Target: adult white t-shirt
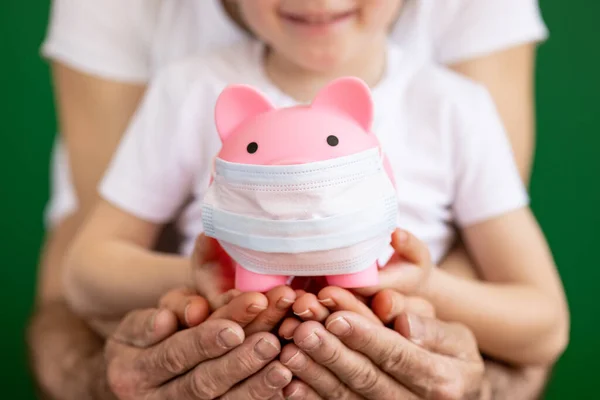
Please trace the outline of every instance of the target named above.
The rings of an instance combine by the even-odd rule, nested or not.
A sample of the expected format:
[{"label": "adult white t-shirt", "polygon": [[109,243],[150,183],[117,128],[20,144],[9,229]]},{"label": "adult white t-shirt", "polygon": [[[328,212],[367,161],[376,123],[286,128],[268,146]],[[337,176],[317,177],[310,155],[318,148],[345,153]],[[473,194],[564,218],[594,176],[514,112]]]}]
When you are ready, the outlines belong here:
[{"label": "adult white t-shirt", "polygon": [[[446,253],[454,238],[454,224],[465,227],[528,205],[528,196],[515,164],[510,144],[492,98],[484,87],[435,64],[417,60],[398,47],[390,44],[387,58],[386,75],[372,91],[375,109],[373,128],[389,158],[397,185],[400,225],[427,243],[436,264]],[[176,63],[162,70],[153,81],[100,185],[100,196],[119,208],[147,221],[166,224],[183,210],[179,222],[184,238],[181,253],[188,254],[192,251],[195,239],[202,230],[201,203],[208,188],[212,163],[221,143],[214,124],[214,105],[219,94],[226,85],[235,83],[252,85],[266,95],[277,108],[298,104],[270,82],[263,69],[263,44],[245,40],[207,56],[198,56]]]},{"label": "adult white t-shirt", "polygon": [[[235,42],[244,37],[244,33],[227,18],[219,0],[193,0],[54,0],[48,34],[43,46],[43,54],[86,73],[115,81],[145,83],[159,70],[175,60]],[[443,64],[459,62],[519,44],[544,40],[548,34],[536,0],[406,0],[402,13],[391,34],[391,38],[414,58],[420,58]],[[66,152],[58,138],[53,157],[53,190],[47,212],[47,223],[54,224],[78,206],[71,179]]]}]

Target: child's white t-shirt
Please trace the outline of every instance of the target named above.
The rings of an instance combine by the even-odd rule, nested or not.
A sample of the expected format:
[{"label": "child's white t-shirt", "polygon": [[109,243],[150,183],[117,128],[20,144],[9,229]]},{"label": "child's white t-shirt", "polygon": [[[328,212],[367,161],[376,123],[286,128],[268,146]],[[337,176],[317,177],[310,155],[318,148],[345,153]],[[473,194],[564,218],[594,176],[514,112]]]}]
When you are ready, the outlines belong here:
[{"label": "child's white t-shirt", "polygon": [[[244,33],[229,21],[218,0],[54,0],[48,33],[43,46],[44,55],[93,75],[117,81],[145,83],[162,68],[176,60],[234,43],[244,37]],[[420,58],[443,64],[459,62],[523,43],[540,41],[547,37],[547,31],[541,17],[537,0],[406,0],[399,20],[389,36],[414,58]],[[78,207],[72,183],[65,149],[59,138],[54,149],[52,194],[46,217],[49,223],[53,224]]]},{"label": "child's white t-shirt", "polygon": [[[386,77],[372,90],[375,112],[373,128],[390,160],[397,183],[400,225],[427,243],[436,264],[446,253],[454,238],[453,223],[465,227],[528,205],[528,196],[515,165],[510,145],[491,97],[483,87],[448,70],[414,59],[394,45],[389,45]],[[192,251],[195,237],[202,232],[201,202],[208,187],[213,160],[221,145],[214,123],[214,108],[217,96],[227,84],[240,83],[252,85],[264,93],[277,108],[298,104],[271,84],[262,68],[263,45],[255,41],[243,41],[213,54],[176,63],[160,72],[152,82],[100,186],[101,196],[116,206],[142,219],[157,223],[166,223],[183,211],[178,223],[185,238],[180,252],[187,255]]]}]

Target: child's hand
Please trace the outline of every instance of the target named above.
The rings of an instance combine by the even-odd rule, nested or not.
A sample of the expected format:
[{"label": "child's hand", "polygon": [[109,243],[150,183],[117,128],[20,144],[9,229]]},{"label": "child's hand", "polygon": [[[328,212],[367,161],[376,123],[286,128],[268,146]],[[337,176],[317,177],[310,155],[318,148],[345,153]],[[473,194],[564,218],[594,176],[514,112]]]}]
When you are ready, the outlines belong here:
[{"label": "child's hand", "polygon": [[187,328],[196,326],[207,320],[214,319],[226,319],[237,323],[243,328],[247,336],[257,332],[270,332],[280,323],[282,318],[287,314],[295,299],[296,295],[292,289],[284,285],[273,289],[266,294],[253,292],[243,293],[233,290],[227,292],[215,298],[210,302],[189,288],[176,289],[169,292],[160,299],[160,307],[167,309],[174,313],[178,318],[180,325]]},{"label": "child's hand", "polygon": [[240,293],[236,291],[232,291],[225,294],[234,293],[229,299],[227,303],[223,302],[221,306],[210,315],[209,319],[229,319],[238,322],[244,329],[247,336],[257,332],[269,332],[277,326],[288,312],[296,299],[296,293],[289,286],[280,286],[271,290],[265,294],[254,292]]},{"label": "child's hand", "polygon": [[222,249],[216,240],[207,237],[201,233],[196,240],[195,247],[191,259],[191,265],[192,285],[196,293],[204,297],[208,300],[216,299],[223,293],[233,288],[233,281],[227,272],[229,267],[231,267],[231,260]]},{"label": "child's hand", "polygon": [[428,284],[431,274],[435,273],[428,248],[423,242],[407,231],[401,230],[396,230],[392,236],[392,245],[395,250],[395,254],[390,261],[379,273],[380,284],[374,287],[355,289],[352,291],[363,296],[369,297],[384,289],[393,289],[405,295],[418,296],[426,296],[427,292]]}]

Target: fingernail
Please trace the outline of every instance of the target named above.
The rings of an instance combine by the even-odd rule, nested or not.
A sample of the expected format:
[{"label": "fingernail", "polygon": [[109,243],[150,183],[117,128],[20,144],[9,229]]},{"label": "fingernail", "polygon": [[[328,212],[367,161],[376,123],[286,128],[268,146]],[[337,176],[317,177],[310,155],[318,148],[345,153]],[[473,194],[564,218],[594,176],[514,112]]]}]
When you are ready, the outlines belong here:
[{"label": "fingernail", "polygon": [[342,317],[339,317],[329,322],[326,326],[326,329],[337,336],[344,336],[350,333],[351,329],[351,326],[346,319]]},{"label": "fingernail", "polygon": [[190,308],[191,304],[187,304],[184,310],[184,316],[185,322],[188,326],[190,325],[188,316],[188,312]]},{"label": "fingernail", "polygon": [[277,367],[273,367],[267,374],[267,382],[274,388],[279,388],[284,386],[288,383],[289,379],[289,375],[280,370],[281,369]]},{"label": "fingernail", "polygon": [[318,335],[314,332],[309,335],[303,340],[300,343],[296,344],[303,349],[308,350],[312,350],[319,346],[321,344],[321,340]]},{"label": "fingernail", "polygon": [[254,347],[255,352],[264,360],[271,359],[279,353],[279,349],[272,343],[266,339],[262,338],[259,342],[258,341]]},{"label": "fingernail", "polygon": [[330,298],[325,298],[327,299],[319,300],[318,300],[320,303],[329,308],[336,307],[336,303]]},{"label": "fingernail", "polygon": [[158,313],[160,313],[160,310],[154,312],[150,319],[148,323],[149,324],[148,327],[147,326],[149,332],[153,332],[155,329],[155,321]]},{"label": "fingernail", "polygon": [[276,304],[276,307],[281,310],[283,310],[289,308],[294,302],[294,300],[288,299],[284,297],[281,297]]},{"label": "fingernail", "polygon": [[230,328],[226,328],[219,332],[218,337],[221,346],[227,348],[232,348],[242,343],[243,339],[237,332]]},{"label": "fingernail", "polygon": [[308,318],[313,316],[312,310],[308,309],[304,311],[299,313],[295,312],[293,313],[296,315],[304,318]]},{"label": "fingernail", "polygon": [[408,236],[407,232],[403,231],[404,230],[399,230],[397,234],[397,240],[402,243],[402,242],[406,242],[408,240]]},{"label": "fingernail", "polygon": [[407,314],[408,325],[409,325],[410,338],[413,342],[420,343],[422,338],[424,334],[424,327],[419,317],[415,315],[411,314]]},{"label": "fingernail", "polygon": [[301,395],[300,390],[300,388],[296,388],[293,392],[288,395],[287,395],[285,399],[288,400],[300,399],[299,395]]},{"label": "fingernail", "polygon": [[295,354],[286,361],[280,360],[284,365],[294,370],[298,370],[302,368],[306,363],[306,357],[299,351],[298,350]]},{"label": "fingernail", "polygon": [[247,309],[248,312],[256,314],[266,310],[266,307],[257,305],[258,304],[251,304]]},{"label": "fingernail", "polygon": [[159,311],[155,312],[151,319],[150,324],[150,332],[154,332],[156,330],[157,326],[162,324],[170,318],[169,316],[170,312],[166,310],[157,310]]}]

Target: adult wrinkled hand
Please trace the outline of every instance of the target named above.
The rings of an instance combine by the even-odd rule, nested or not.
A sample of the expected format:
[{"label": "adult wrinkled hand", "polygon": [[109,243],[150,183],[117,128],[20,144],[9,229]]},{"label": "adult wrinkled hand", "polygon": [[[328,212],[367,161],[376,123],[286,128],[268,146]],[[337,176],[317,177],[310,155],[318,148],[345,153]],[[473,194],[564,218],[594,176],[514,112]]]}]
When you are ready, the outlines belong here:
[{"label": "adult wrinkled hand", "polygon": [[[295,292],[289,288],[281,287],[273,290],[265,295],[258,293],[214,292],[210,302],[196,294],[195,290],[186,288],[170,291],[160,301],[160,309],[137,310],[128,314],[107,342],[105,349],[108,381],[112,391],[122,400],[185,399],[262,399],[281,398],[283,389],[292,379],[292,373],[276,359],[281,350],[278,338],[269,332],[287,311],[295,298]],[[207,264],[214,262],[215,253],[206,247],[207,241],[199,239],[193,261],[200,274]],[[214,266],[210,265],[208,273],[213,273]]]},{"label": "adult wrinkled hand", "polygon": [[[293,344],[285,345],[280,357],[281,362],[299,378],[284,389],[284,394],[290,399],[362,398],[373,399],[482,399],[484,365],[473,334],[464,326],[442,322],[432,317],[432,308],[424,307],[424,302],[407,301],[406,297],[394,291],[381,292],[381,297],[387,297],[380,308],[394,323],[394,331],[373,320],[373,314],[365,313],[361,302],[355,299],[355,304],[350,304],[352,296],[337,294],[338,301],[343,298],[354,311],[337,311],[330,315],[323,324],[316,321],[300,322],[293,330]],[[424,314],[406,313],[407,307],[416,307],[411,310]],[[326,288],[329,292],[344,290],[337,288]]]},{"label": "adult wrinkled hand", "polygon": [[[325,398],[370,399],[487,399],[489,389],[483,378],[484,366],[474,335],[466,327],[436,320],[434,307],[423,298],[404,294],[419,293],[431,267],[429,253],[419,240],[408,234],[399,236],[397,231],[393,243],[399,257],[382,271],[382,285],[350,292],[340,288],[328,287],[314,294],[300,292],[293,308],[299,319],[286,319],[280,329],[280,336],[293,340],[293,344],[285,346],[279,359],[299,378],[285,388],[284,393],[289,399],[321,399]],[[363,298],[371,296],[369,309]],[[384,324],[391,324],[394,329],[387,328]]]},{"label": "adult wrinkled hand", "polygon": [[235,322],[222,319],[217,319],[204,322],[195,327],[177,332],[177,316],[169,310],[139,310],[129,314],[108,341],[105,348],[108,382],[112,390],[120,400],[187,399],[269,399],[279,393],[291,380],[291,372],[275,359],[280,351],[279,342],[274,335],[265,332],[246,337],[242,328]]}]

